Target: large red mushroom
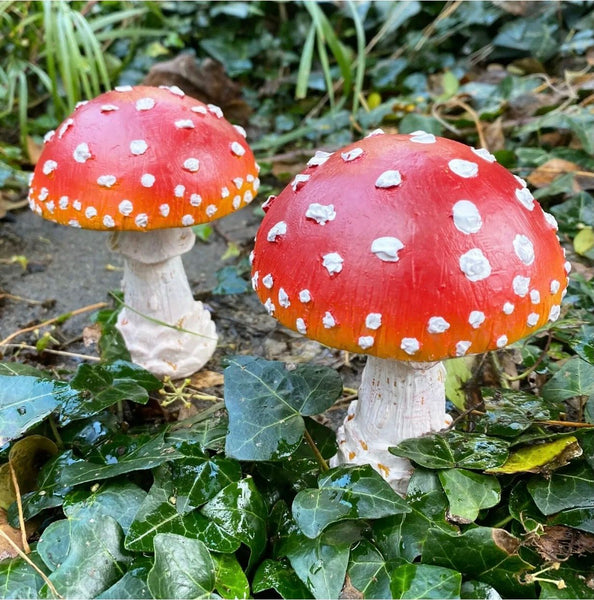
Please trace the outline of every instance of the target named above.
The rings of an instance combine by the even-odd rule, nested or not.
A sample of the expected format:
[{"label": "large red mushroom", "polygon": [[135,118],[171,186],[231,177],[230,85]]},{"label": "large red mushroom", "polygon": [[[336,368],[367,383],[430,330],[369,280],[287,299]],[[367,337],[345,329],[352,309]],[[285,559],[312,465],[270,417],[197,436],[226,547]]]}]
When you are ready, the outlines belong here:
[{"label": "large red mushroom", "polygon": [[408,462],[387,451],[404,439],[442,430],[451,421],[445,410],[445,370],[441,360],[503,348],[558,318],[569,267],[557,238],[555,218],[543,211],[523,182],[496,162],[489,152],[419,131],[409,135],[389,135],[379,131],[330,155],[318,152],[305,169],[275,198],[266,203],[266,213],[258,233],[253,254],[253,287],[270,314],[288,327],[331,347],[368,355],[358,395],[338,433],[339,451],[334,462],[371,463],[399,492],[404,492],[412,469]]},{"label": "large red mushroom", "polygon": [[31,209],[46,219],[71,226],[112,232],[111,247],[124,255],[124,307],[119,316],[118,326],[134,361],[160,376],[185,377],[202,367],[214,353],[217,341],[215,327],[202,303],[194,300],[180,257],[194,246],[195,236],[190,226],[219,218],[250,203],[259,189],[258,168],[241,127],[230,125],[217,106],[205,104],[186,95],[177,87],[122,86],[82,104],[54,131],[49,133],[30,185],[29,200]]}]

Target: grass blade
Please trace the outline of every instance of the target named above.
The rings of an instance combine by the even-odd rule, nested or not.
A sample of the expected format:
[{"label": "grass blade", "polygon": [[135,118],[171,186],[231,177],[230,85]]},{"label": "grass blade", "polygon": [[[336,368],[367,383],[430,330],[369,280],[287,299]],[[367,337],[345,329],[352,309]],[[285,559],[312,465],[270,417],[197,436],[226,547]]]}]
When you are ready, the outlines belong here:
[{"label": "grass blade", "polygon": [[315,25],[312,23],[307,35],[306,39],[300,59],[299,67],[297,77],[297,81],[295,95],[295,99],[304,99],[307,95],[308,84],[313,57],[313,52],[316,35]]}]

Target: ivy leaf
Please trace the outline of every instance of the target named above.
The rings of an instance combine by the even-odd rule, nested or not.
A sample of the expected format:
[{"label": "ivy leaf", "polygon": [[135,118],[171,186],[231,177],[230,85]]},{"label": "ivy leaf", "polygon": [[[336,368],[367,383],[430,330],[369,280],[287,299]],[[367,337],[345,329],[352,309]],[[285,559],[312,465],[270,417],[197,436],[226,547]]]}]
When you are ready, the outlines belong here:
[{"label": "ivy leaf", "polygon": [[577,356],[568,360],[560,369],[542,388],[543,397],[547,400],[559,401],[578,396],[589,396],[594,394],[594,365]]},{"label": "ivy leaf", "polygon": [[462,523],[470,523],[477,518],[480,510],[494,506],[501,500],[501,487],[496,477],[461,469],[448,469],[439,471],[438,475],[449,502],[449,513],[452,520]]},{"label": "ivy leaf", "polygon": [[548,479],[534,478],[528,482],[527,488],[538,508],[544,515],[550,515],[568,509],[579,507],[594,507],[594,470],[582,461],[575,464],[554,473]]},{"label": "ivy leaf", "polygon": [[434,599],[460,598],[462,578],[460,573],[452,569],[424,564],[404,564],[399,566],[391,573],[391,598]]},{"label": "ivy leaf", "polygon": [[219,554],[212,556],[215,564],[215,588],[221,597],[227,599],[244,599],[250,597],[250,586],[248,580],[235,555],[231,554]]},{"label": "ivy leaf", "polygon": [[501,596],[492,586],[479,581],[472,580],[468,581],[465,581],[462,585],[460,598],[463,600],[484,599],[488,598],[490,600],[501,600]]},{"label": "ivy leaf", "polygon": [[[105,516],[100,520],[91,519],[55,521],[44,532],[38,543],[38,550],[48,567],[53,570],[49,578],[61,595],[67,597],[92,598],[104,591],[124,575],[126,563],[130,562],[130,558],[122,552],[123,542],[123,532],[113,517]],[[51,597],[51,593],[46,584],[41,590],[40,597]],[[66,553],[63,557],[55,553],[57,548]],[[64,536],[67,527],[68,535]]]},{"label": "ivy leaf", "polygon": [[[5,599],[12,599],[17,598],[22,600],[29,599],[33,600],[39,598],[39,591],[44,584],[44,581],[38,572],[22,558],[12,558],[12,559],[0,561],[0,598]],[[34,550],[27,556],[41,571],[48,575],[49,571],[37,552]]]},{"label": "ivy leaf", "polygon": [[569,599],[591,600],[592,596],[592,590],[587,579],[584,575],[584,569],[574,568],[563,562],[559,569],[550,572],[539,581],[541,589],[539,598],[552,600]]},{"label": "ivy leaf", "polygon": [[319,477],[319,489],[309,489],[299,492],[295,498],[292,507],[293,517],[305,535],[315,539],[329,524],[346,519],[368,518],[373,519],[411,511],[406,503],[370,465],[361,466],[343,466],[333,469]]},{"label": "ivy leaf", "polygon": [[266,525],[267,511],[264,502],[251,477],[232,483],[226,487],[200,509],[201,513],[219,530],[246,545],[251,550],[248,565],[248,569],[252,568],[262,553],[267,543],[267,536]]},{"label": "ivy leaf", "polygon": [[366,540],[362,540],[351,551],[348,569],[351,585],[357,589],[365,598],[391,598],[390,582],[391,580],[389,569],[384,558],[379,550],[370,542]]},{"label": "ivy leaf", "polygon": [[303,417],[318,414],[330,407],[340,396],[342,389],[341,378],[335,370],[326,367],[302,365],[290,372],[283,363],[265,360],[257,357],[240,356],[230,360],[225,372],[225,401],[229,417],[229,430],[226,442],[226,452],[228,456],[242,460],[278,460],[291,455],[299,446],[303,437],[305,427]]},{"label": "ivy leaf", "polygon": [[548,523],[551,525],[564,525],[594,534],[594,506],[589,507],[583,507],[565,510],[558,513],[551,518]]},{"label": "ivy leaf", "polygon": [[162,599],[180,599],[210,597],[215,585],[215,564],[207,548],[200,540],[190,539],[180,535],[160,533],[154,539],[154,550],[155,556],[154,565],[147,576],[147,583],[153,598]]},{"label": "ivy leaf", "polygon": [[254,575],[252,585],[252,589],[255,594],[267,591],[273,588],[283,599],[300,599],[311,598],[311,594],[309,590],[298,577],[292,567],[284,560],[278,560],[266,559],[260,563]]},{"label": "ivy leaf", "polygon": [[424,467],[434,469],[460,468],[475,469],[485,469],[498,466],[504,463],[508,455],[509,442],[479,434],[470,434],[451,431],[444,434],[437,434],[416,438],[407,439],[388,451],[393,454],[407,458]]},{"label": "ivy leaf", "polygon": [[98,596],[97,598],[101,600],[137,600],[152,599],[146,580],[152,564],[147,557],[142,556],[137,558],[124,575],[114,584]]},{"label": "ivy leaf", "polygon": [[0,375],[0,446],[1,446],[18,437],[50,415],[62,404],[74,401],[79,398],[78,393],[65,383],[27,375]]},{"label": "ivy leaf", "polygon": [[517,552],[520,542],[505,530],[486,527],[477,527],[460,534],[450,534],[437,529],[431,530],[424,545],[422,555],[422,563],[438,565],[464,573],[467,577],[480,580],[494,587],[502,596],[523,597],[533,597],[531,587],[520,583],[520,575],[533,567],[519,556]]}]

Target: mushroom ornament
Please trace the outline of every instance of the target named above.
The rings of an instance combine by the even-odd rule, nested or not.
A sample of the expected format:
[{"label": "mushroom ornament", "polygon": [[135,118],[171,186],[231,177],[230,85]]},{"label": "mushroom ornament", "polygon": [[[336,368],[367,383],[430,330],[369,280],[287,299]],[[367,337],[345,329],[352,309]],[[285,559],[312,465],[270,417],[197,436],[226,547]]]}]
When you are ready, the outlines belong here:
[{"label": "mushroom ornament", "polygon": [[44,148],[35,169],[30,186],[29,201],[31,209],[46,219],[74,227],[111,231],[111,249],[123,253],[125,262],[123,279],[124,305],[117,324],[134,361],[159,376],[184,377],[201,368],[213,354],[218,339],[209,312],[193,297],[180,256],[192,248],[196,238],[190,226],[219,218],[250,203],[258,190],[258,168],[241,127],[230,125],[217,106],[205,104],[186,95],[177,87],[122,86],[82,104],[54,131],[46,135]]},{"label": "mushroom ornament", "polygon": [[265,203],[266,213],[257,235],[252,258],[252,285],[269,313],[286,326],[332,347],[368,355],[359,393],[338,433],[339,451],[332,463],[369,463],[398,491],[404,494],[412,470],[409,462],[389,453],[388,448],[405,439],[441,430],[452,421],[445,411],[445,370],[441,360],[505,347],[558,318],[570,268],[556,235],[556,220],[541,209],[522,180],[503,168],[489,152],[420,131],[407,135],[385,134],[380,130],[332,154],[318,152],[282,192]]}]

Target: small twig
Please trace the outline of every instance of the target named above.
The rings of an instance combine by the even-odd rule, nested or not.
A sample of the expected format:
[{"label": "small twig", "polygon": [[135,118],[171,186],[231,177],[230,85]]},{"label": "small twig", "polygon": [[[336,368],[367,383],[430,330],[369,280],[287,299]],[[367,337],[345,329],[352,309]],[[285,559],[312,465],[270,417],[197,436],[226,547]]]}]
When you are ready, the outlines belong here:
[{"label": "small twig", "polygon": [[304,436],[307,443],[310,447],[319,466],[321,472],[325,472],[329,470],[329,466],[317,447],[315,442],[305,427]]},{"label": "small twig", "polygon": [[457,98],[453,98],[448,101],[448,103],[454,106],[458,106],[468,112],[475,124],[479,140],[480,147],[488,150],[488,146],[485,138],[483,130],[483,126],[481,122],[479,114],[469,105],[465,102]]},{"label": "small twig", "polygon": [[6,347],[27,350],[32,350],[36,351],[40,353],[46,353],[69,357],[69,358],[73,358],[99,362],[102,358],[94,356],[76,353],[65,351],[56,350],[49,348],[44,348],[43,350],[39,350],[34,346],[22,343],[15,343],[13,344],[5,344]]},{"label": "small twig", "polygon": [[30,559],[6,533],[0,529],[0,536],[4,538],[12,547],[18,555],[21,558],[38,573],[50,590],[53,595],[58,598],[63,600],[63,596],[59,594],[55,587],[44,572]]},{"label": "small twig", "polygon": [[543,350],[536,361],[528,368],[522,373],[516,376],[510,376],[503,372],[500,374],[509,382],[519,381],[524,379],[537,369],[544,359],[548,353],[553,337],[551,332],[549,330],[547,341]]},{"label": "small twig", "polygon": [[11,460],[9,460],[8,463],[12,481],[15,492],[17,507],[18,511],[19,525],[21,533],[21,540],[24,552],[28,555],[31,551],[28,544],[22,505],[22,501],[20,491],[20,486],[19,486],[15,470]]},{"label": "small twig", "polygon": [[40,323],[17,331],[13,333],[0,342],[0,346],[4,346],[13,339],[21,335],[49,325],[58,322],[62,322],[76,315],[90,311],[97,310],[105,307],[109,305],[105,302],[101,302],[80,308]]},{"label": "small twig", "polygon": [[2,299],[6,298],[15,301],[23,302],[28,304],[37,305],[42,304],[42,302],[7,293],[0,293],[0,299]]}]

